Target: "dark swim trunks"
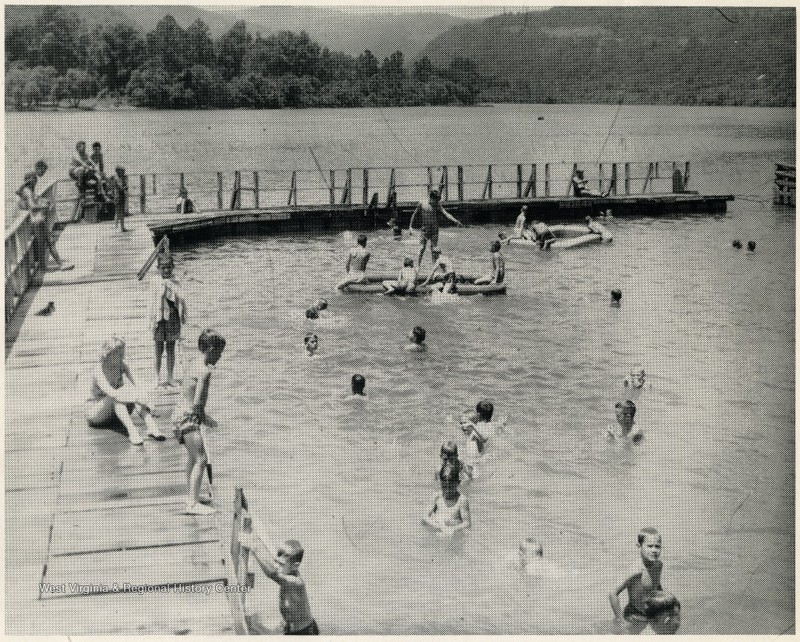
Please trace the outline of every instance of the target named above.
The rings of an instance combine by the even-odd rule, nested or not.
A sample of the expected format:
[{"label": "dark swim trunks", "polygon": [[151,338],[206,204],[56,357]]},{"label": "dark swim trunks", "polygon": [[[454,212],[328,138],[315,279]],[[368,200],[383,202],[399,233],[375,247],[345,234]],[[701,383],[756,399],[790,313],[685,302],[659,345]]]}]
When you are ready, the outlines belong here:
[{"label": "dark swim trunks", "polygon": [[196,413],[187,413],[182,416],[181,419],[174,423],[174,434],[179,444],[185,444],[185,439],[184,438],[186,434],[197,431],[199,433],[201,421]]},{"label": "dark swim trunks", "polygon": [[154,332],[154,340],[157,342],[176,342],[180,337],[180,332],[181,326],[180,321],[180,317],[177,306],[173,301],[166,301],[170,309],[169,314],[169,319],[166,320],[162,319],[157,322]]},{"label": "dark swim trunks", "polygon": [[316,622],[312,620],[311,624],[304,628],[299,630],[291,630],[291,626],[287,623],[285,624],[284,629],[284,635],[319,635],[320,633]]},{"label": "dark swim trunks", "polygon": [[636,622],[647,621],[647,616],[632,604],[628,603],[624,609],[623,615],[625,620],[632,621]]}]

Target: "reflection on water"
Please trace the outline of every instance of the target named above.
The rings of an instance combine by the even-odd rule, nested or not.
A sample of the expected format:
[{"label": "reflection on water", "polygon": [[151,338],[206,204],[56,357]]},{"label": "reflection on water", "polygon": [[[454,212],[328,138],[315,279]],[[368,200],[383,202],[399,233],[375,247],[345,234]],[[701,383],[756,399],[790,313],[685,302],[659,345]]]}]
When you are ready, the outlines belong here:
[{"label": "reflection on water", "polygon": [[[616,220],[611,244],[545,254],[526,247],[506,249],[509,295],[471,298],[456,305],[432,305],[428,299],[333,294],[348,248],[344,235],[307,238],[225,238],[176,250],[192,312],[187,337],[211,325],[229,339],[208,403],[226,451],[214,472],[245,487],[252,508],[276,537],[298,537],[308,551],[303,566],[315,615],[324,633],[586,633],[610,631],[607,594],[637,559],[635,536],[641,526],[654,525],[664,534],[664,585],[682,602],[682,633],[762,633],[783,631],[792,621],[794,602],[794,216],[741,200],[723,217]],[[309,110],[304,112],[126,113],[102,115],[8,114],[6,163],[70,156],[77,123],[103,143],[110,165],[125,156],[128,172],[252,167],[281,164],[310,164],[303,151],[314,144],[324,166],[409,163],[400,150],[385,146],[385,123],[369,110]],[[769,196],[770,158],[793,154],[793,114],[786,110],[626,107],[607,146],[608,159],[692,159],[694,189]],[[491,110],[441,109],[384,110],[425,162],[515,162],[531,156],[592,162],[616,106],[501,106]],[[425,532],[419,522],[437,490],[434,478],[441,442],[461,436],[454,418],[483,398],[491,399],[509,426],[467,489],[475,526],[462,543],[448,543]],[[609,445],[604,436],[622,380],[634,363],[642,363],[654,387],[635,416],[645,441],[633,449]],[[488,272],[490,244],[499,228],[476,227],[442,232],[441,243],[462,273]],[[501,562],[529,535],[542,541],[547,561],[580,575],[566,583],[510,572]],[[370,234],[371,271],[394,273],[417,246],[393,241],[388,235]],[[427,354],[402,351],[408,331],[418,324],[427,329]],[[365,404],[343,403],[355,371],[367,377]],[[331,305],[318,322],[305,319],[304,309],[322,295]],[[304,356],[301,337],[309,330],[321,337],[318,358]],[[265,621],[276,617],[275,597],[268,587],[261,606]],[[733,238],[757,241],[756,253],[731,248]],[[609,307],[611,288],[623,289],[622,307]],[[177,122],[194,134],[176,139]]]}]

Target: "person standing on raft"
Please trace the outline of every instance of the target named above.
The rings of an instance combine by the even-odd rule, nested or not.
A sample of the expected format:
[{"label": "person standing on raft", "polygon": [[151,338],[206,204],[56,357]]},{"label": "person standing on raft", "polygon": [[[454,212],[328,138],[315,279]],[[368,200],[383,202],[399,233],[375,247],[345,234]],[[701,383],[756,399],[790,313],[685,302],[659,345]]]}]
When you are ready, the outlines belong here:
[{"label": "person standing on raft", "polygon": [[440,195],[438,190],[430,190],[428,203],[420,203],[412,214],[409,224],[409,233],[412,232],[414,222],[419,216],[420,226],[420,249],[418,259],[418,267],[421,267],[421,262],[429,239],[431,243],[431,252],[432,262],[436,261],[434,254],[434,249],[438,247],[439,217],[440,212],[445,217],[457,225],[463,227],[462,223],[441,207],[440,200]]}]

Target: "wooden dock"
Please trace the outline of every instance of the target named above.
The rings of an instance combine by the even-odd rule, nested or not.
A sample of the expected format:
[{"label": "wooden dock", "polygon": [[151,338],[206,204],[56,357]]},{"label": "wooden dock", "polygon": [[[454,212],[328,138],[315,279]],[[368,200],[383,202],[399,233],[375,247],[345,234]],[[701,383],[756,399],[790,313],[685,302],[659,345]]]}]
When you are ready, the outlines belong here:
[{"label": "wooden dock", "polygon": [[[134,277],[153,247],[151,235],[142,221],[133,219],[128,234],[114,233],[111,223],[69,225],[57,243],[61,255],[77,265],[74,271],[46,273],[43,286],[26,297],[21,312],[31,309],[20,324],[19,311],[6,330],[5,453],[6,550],[5,633],[14,635],[233,634],[234,627],[226,590],[228,568],[224,563],[230,521],[222,512],[210,517],[182,515],[185,495],[185,452],[174,439],[132,447],[125,435],[112,429],[89,429],[83,415],[83,402],[88,396],[88,374],[97,362],[99,345],[115,333],[126,338],[126,360],[141,387],[152,385],[152,345],[145,315],[146,287]],[[153,393],[165,432],[175,394]],[[32,314],[52,300],[56,309],[49,317]]]},{"label": "wooden dock", "polygon": [[794,162],[781,162],[775,164],[775,178],[773,188],[773,203],[779,205],[796,206],[796,167]]}]

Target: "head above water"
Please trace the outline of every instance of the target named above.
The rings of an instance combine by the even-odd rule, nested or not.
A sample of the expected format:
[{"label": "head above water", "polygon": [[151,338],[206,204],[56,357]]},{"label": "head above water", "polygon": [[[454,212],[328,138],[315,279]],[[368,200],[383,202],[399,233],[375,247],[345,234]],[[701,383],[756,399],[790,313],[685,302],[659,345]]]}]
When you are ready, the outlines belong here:
[{"label": "head above water", "polygon": [[439,479],[443,487],[448,486],[457,486],[460,482],[460,471],[457,465],[453,462],[448,460],[442,466],[439,473]]},{"label": "head above water", "polygon": [[327,309],[328,305],[328,301],[323,298],[319,298],[315,304],[315,307],[320,311]]},{"label": "head above water", "polygon": [[458,458],[458,448],[455,442],[449,440],[442,445],[440,451],[440,457],[448,459]]},{"label": "head above water", "polygon": [[747,246],[749,251],[754,251],[756,247],[756,243],[753,241],[749,241]]},{"label": "head above water", "polygon": [[680,617],[681,607],[680,603],[675,596],[662,590],[658,590],[645,600],[645,614],[648,619],[653,632],[659,635],[668,635],[675,634],[680,626]]},{"label": "head above water", "polygon": [[[200,352],[207,356],[213,356],[218,360],[226,345],[226,340],[218,333],[212,329],[206,329],[198,336],[198,348]],[[215,359],[212,363],[216,363]]]},{"label": "head above water", "polygon": [[622,291],[619,289],[614,289],[612,290],[611,291],[611,297],[612,301],[617,302],[621,301],[622,295]]},{"label": "head above water", "polygon": [[315,307],[311,307],[305,311],[305,315],[307,319],[318,319],[319,317],[319,313],[317,308]]},{"label": "head above water", "polygon": [[501,243],[498,241],[494,241],[490,247],[490,251],[493,253],[500,251],[501,247]]},{"label": "head above water", "polygon": [[354,395],[363,395],[365,387],[366,382],[364,376],[360,374],[353,374],[351,380],[351,390]]},{"label": "head above water", "polygon": [[45,173],[48,168],[48,167],[47,163],[43,160],[38,160],[40,161],[37,161],[34,167],[35,171],[41,175]]},{"label": "head above water", "polygon": [[420,344],[424,342],[426,338],[426,333],[425,329],[420,326],[415,326],[412,330],[410,334],[409,339],[415,343]]},{"label": "head above water", "polygon": [[357,244],[361,246],[361,247],[365,247],[367,243],[367,236],[364,234],[360,234],[357,239]]},{"label": "head above water", "polygon": [[527,537],[519,546],[519,552],[526,557],[536,556],[537,557],[543,557],[543,547],[540,541],[533,537]]},{"label": "head above water", "polygon": [[80,141],[76,143],[76,150],[81,153],[85,152],[86,148],[86,142],[84,141]]},{"label": "head above water", "polygon": [[732,242],[732,246],[736,249],[741,249],[743,246],[741,241],[737,239]]},{"label": "head above water", "polygon": [[492,418],[493,414],[494,408],[492,403],[486,400],[481,400],[476,406],[476,412],[478,416],[479,421],[490,422]]},{"label": "head above water", "polygon": [[413,268],[414,266],[414,260],[411,258],[409,258],[408,257],[404,259],[404,264],[403,262],[404,267],[409,268],[409,267]]},{"label": "head above water", "polygon": [[92,146],[92,150],[97,151],[101,150],[102,147],[100,143],[98,142],[94,142]]}]

